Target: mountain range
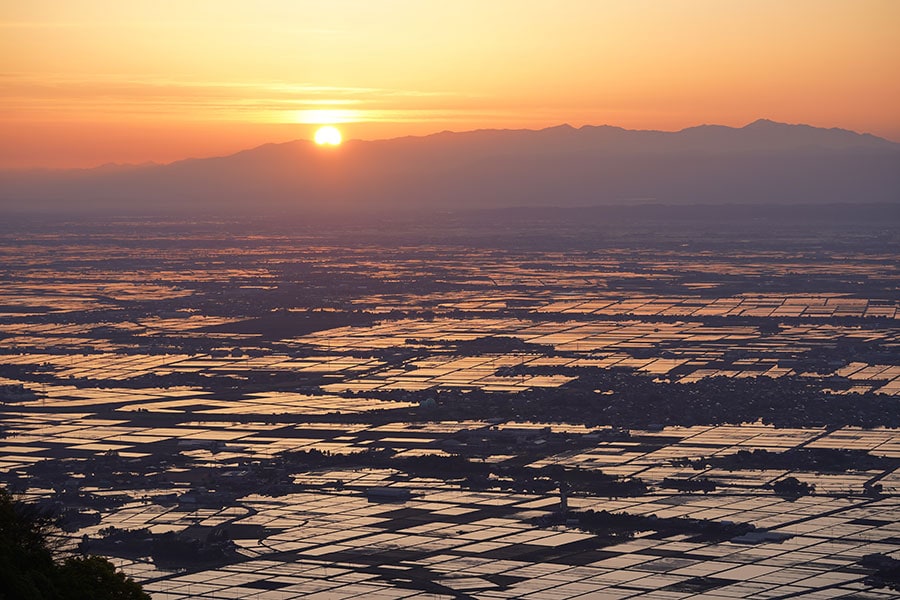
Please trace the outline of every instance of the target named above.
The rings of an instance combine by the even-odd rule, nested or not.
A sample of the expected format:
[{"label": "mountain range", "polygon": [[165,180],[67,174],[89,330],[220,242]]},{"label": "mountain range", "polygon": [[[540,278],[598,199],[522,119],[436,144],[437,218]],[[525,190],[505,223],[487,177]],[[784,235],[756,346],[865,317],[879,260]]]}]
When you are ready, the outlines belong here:
[{"label": "mountain range", "polygon": [[445,211],[486,208],[603,206],[642,203],[667,204],[768,204],[900,203],[900,144],[867,134],[758,120],[740,128],[705,124],[675,132],[628,130],[610,126],[560,126],[539,130],[484,130],[372,141],[351,140],[337,147],[322,147],[308,141],[268,144],[227,156],[185,160],[163,165],[111,165],[93,169],[0,171],[0,210],[15,212],[35,211],[141,213],[180,211],[217,212],[282,210],[338,212],[392,210]]}]

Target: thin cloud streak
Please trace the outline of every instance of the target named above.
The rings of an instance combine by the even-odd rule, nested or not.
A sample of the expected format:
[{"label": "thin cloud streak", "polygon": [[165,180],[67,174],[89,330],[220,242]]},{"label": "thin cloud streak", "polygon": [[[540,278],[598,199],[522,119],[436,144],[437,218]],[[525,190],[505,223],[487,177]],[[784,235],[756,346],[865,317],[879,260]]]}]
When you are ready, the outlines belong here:
[{"label": "thin cloud streak", "polygon": [[285,82],[246,82],[190,81],[104,77],[35,77],[27,74],[5,73],[0,75],[6,119],[25,115],[44,120],[84,120],[87,114],[101,121],[134,117],[154,117],[179,121],[237,120],[264,123],[371,123],[457,122],[466,116],[487,117],[497,115],[469,106],[478,96],[449,92],[346,86],[330,86]]},{"label": "thin cloud streak", "polygon": [[158,90],[166,90],[170,96],[172,90],[246,90],[250,89],[265,90],[282,94],[331,94],[354,95],[367,94],[392,98],[401,97],[457,97],[470,98],[478,95],[455,92],[348,86],[332,86],[282,81],[254,81],[232,82],[208,81],[186,81],[156,78],[146,79],[137,79],[128,76],[78,77],[64,75],[44,76],[37,77],[33,75],[22,73],[0,73],[0,88],[34,90],[52,90],[57,93],[62,88],[69,88],[82,93],[97,90],[101,93],[115,91],[120,93],[127,92],[153,95]]}]

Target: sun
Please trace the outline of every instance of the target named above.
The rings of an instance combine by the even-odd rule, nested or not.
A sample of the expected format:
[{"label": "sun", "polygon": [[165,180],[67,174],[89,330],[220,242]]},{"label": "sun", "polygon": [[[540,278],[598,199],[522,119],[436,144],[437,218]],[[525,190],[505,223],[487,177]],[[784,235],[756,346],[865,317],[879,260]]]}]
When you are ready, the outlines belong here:
[{"label": "sun", "polygon": [[326,125],[317,130],[314,137],[315,143],[319,145],[325,145],[336,146],[341,144],[342,140],[342,135],[336,127],[330,125]]}]

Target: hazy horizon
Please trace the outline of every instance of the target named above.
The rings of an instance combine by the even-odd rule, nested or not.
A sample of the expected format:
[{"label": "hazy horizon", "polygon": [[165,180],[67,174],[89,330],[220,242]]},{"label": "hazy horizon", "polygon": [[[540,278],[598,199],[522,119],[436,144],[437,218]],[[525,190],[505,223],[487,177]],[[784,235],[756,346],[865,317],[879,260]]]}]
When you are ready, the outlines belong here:
[{"label": "hazy horizon", "polygon": [[[445,129],[416,134],[369,138],[344,138],[342,144],[357,142],[382,142],[414,138],[428,138],[445,134],[466,134],[484,132],[537,132],[549,130],[569,128],[576,130],[588,128],[608,128],[634,132],[657,133],[678,133],[688,130],[706,127],[717,128],[742,129],[757,123],[769,123],[846,132],[862,136],[870,136],[899,145],[900,139],[893,139],[865,131],[859,131],[837,125],[818,127],[804,122],[788,123],[764,117],[760,117],[744,123],[736,125],[708,122],[702,122],[676,129],[630,128],[611,123],[586,123],[574,125],[568,122],[564,122],[539,128],[521,127],[494,128],[488,127],[455,130]],[[265,141],[254,146],[239,148],[219,154],[185,156],[165,162],[150,160],[139,162],[108,162],[77,166],[52,166],[39,164],[9,167],[0,167],[0,170],[13,171],[38,170],[89,170],[107,167],[123,167],[164,166],[183,161],[223,158],[249,150],[253,150],[266,146],[303,142],[315,143],[313,130],[311,137],[301,137],[290,139]]]},{"label": "hazy horizon", "polygon": [[153,211],[233,213],[262,210],[341,213],[467,210],[521,207],[566,207],[641,204],[750,204],[754,205],[898,203],[900,186],[900,144],[843,129],[828,129],[758,120],[742,127],[696,126],[675,132],[624,129],[610,126],[554,127],[537,130],[480,130],[381,140],[340,142],[340,131],[325,126],[316,142],[302,141],[263,145],[224,156],[132,167],[123,165],[84,170],[25,170],[0,172],[0,205],[7,210],[109,211],[114,214]]}]

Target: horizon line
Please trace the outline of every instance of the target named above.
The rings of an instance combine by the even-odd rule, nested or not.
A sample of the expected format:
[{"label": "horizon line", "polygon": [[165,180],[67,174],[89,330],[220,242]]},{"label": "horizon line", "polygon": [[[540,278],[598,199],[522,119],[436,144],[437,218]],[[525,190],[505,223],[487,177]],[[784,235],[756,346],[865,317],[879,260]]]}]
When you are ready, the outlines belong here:
[{"label": "horizon line", "polygon": [[[790,123],[761,116],[741,126],[733,126],[714,123],[702,123],[675,129],[632,129],[608,123],[573,125],[568,122],[537,128],[519,127],[521,128],[488,127],[460,130],[445,129],[424,134],[414,134],[380,138],[354,138],[343,140],[342,144],[384,142],[399,140],[422,139],[449,134],[461,135],[484,132],[541,132],[556,129],[570,129],[574,131],[580,131],[587,128],[609,128],[624,131],[637,132],[675,134],[704,127],[715,127],[734,130],[742,130],[756,124],[765,123],[795,127],[805,127],[830,131],[840,131],[873,138],[900,145],[899,141],[876,135],[869,132],[859,131],[837,126],[827,127],[814,126],[807,123]],[[147,161],[137,163],[112,161],[84,167],[54,167],[46,166],[0,167],[0,172],[49,171],[91,171],[104,168],[124,168],[161,167],[189,161],[225,158],[239,154],[270,146],[277,146],[301,142],[315,144],[313,138],[296,138],[278,142],[268,142],[240,149],[224,154],[215,154],[204,156],[188,156],[167,162]],[[329,126],[340,128],[341,123],[321,123],[320,127]]]}]

